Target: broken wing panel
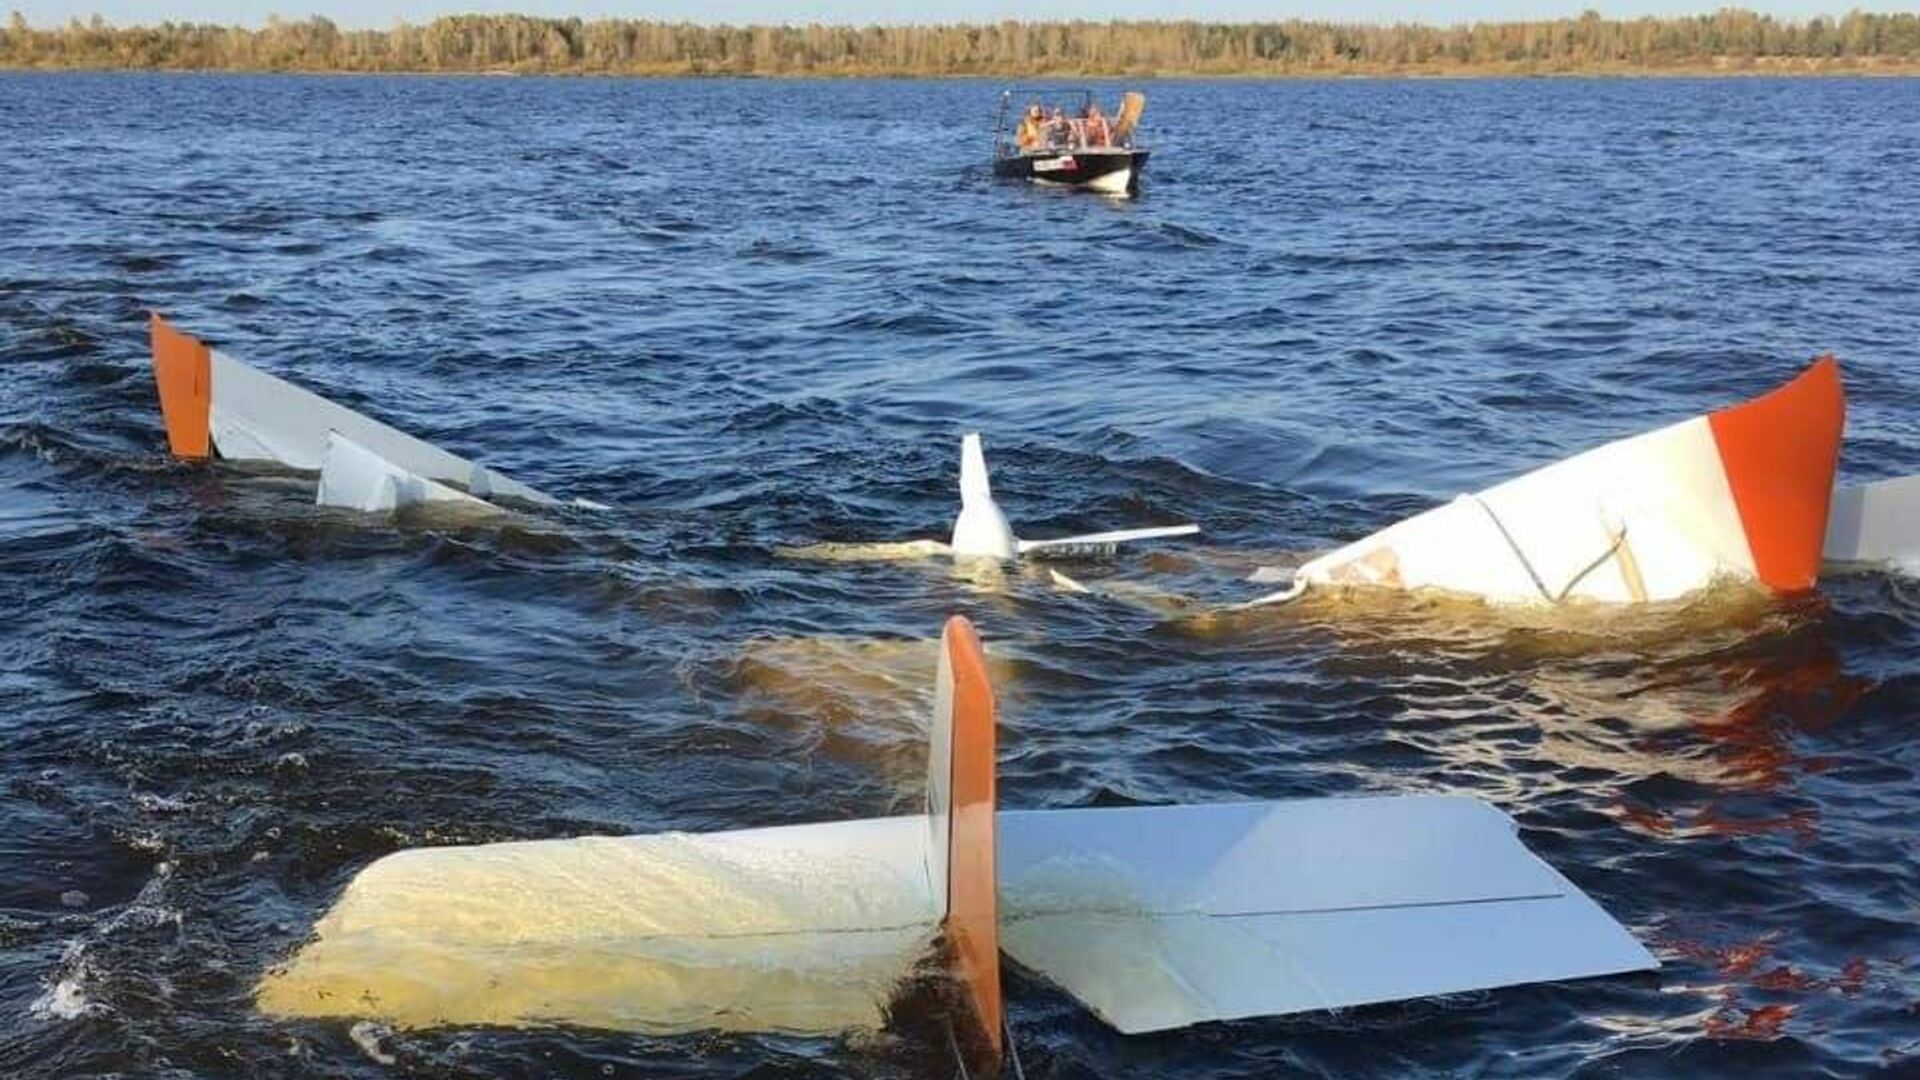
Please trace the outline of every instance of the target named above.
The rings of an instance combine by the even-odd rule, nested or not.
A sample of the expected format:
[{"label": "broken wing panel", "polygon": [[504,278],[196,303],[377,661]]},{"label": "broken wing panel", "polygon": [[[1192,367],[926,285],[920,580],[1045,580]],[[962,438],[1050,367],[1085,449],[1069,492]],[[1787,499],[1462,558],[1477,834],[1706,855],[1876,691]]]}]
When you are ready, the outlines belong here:
[{"label": "broken wing panel", "polygon": [[357,875],[294,959],[263,978],[256,995],[264,1012],[289,1017],[367,1017],[402,1026],[566,1023],[654,1033],[718,1028],[823,1033],[879,1026],[886,997],[930,945],[940,915],[926,878],[926,820],[916,816],[729,832],[576,839],[408,850],[379,860]]},{"label": "broken wing panel", "polygon": [[1489,489],[1483,498],[1514,529],[1517,545],[1537,568],[1550,593],[1610,602],[1670,600],[1707,586],[1719,575],[1751,576],[1754,568],[1707,420],[1695,419],[1607,445]]},{"label": "broken wing panel", "polygon": [[1209,1020],[1313,1010],[1654,967],[1656,962],[1623,928],[1519,842],[1509,819],[1476,800],[1448,796],[1298,801],[1210,806],[1011,812],[1001,814],[1002,942],[1011,956],[1067,989],[1124,1032],[1151,1031]]}]

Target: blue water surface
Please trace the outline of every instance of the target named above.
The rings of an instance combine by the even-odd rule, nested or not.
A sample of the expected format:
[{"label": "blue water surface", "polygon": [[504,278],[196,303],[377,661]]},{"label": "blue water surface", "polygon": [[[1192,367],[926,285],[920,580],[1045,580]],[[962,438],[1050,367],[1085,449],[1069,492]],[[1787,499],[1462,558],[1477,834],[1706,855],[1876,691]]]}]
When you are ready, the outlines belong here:
[{"label": "blue water surface", "polygon": [[[811,82],[0,74],[0,1073],[10,1076],[391,1076],[867,1077],[934,1074],[925,1054],[882,1038],[650,1037],[569,1029],[391,1032],[259,1016],[251,987],[294,949],[356,870],[402,846],[825,820],[907,810],[919,792],[927,668],[860,642],[927,639],[951,611],[970,614],[1003,662],[1002,803],[1027,808],[1416,791],[1478,794],[1517,819],[1525,840],[1650,944],[1662,972],[1125,1037],[1037,978],[1011,973],[1011,1023],[1031,1077],[1856,1076],[1920,1071],[1920,582],[1854,574],[1792,601],[1717,596],[1622,618],[1512,617],[1424,600],[1317,602],[1238,619],[1181,619],[1168,594],[1210,603],[1254,595],[1240,579],[1562,454],[1763,392],[1827,350],[1842,358],[1851,411],[1842,472],[1855,480],[1920,472],[1920,80],[1157,81],[1146,85],[1152,164],[1132,203],[994,183],[986,165],[999,86],[977,81]],[[540,486],[616,507],[485,528],[366,525],[311,508],[311,484],[168,462],[144,348],[149,308],[247,359]],[[984,430],[998,496],[1025,535],[1199,520],[1205,540],[1062,568],[1139,600],[1062,595],[1039,573],[984,581],[932,566],[784,559],[786,545],[942,536],[954,513],[957,437]]]}]

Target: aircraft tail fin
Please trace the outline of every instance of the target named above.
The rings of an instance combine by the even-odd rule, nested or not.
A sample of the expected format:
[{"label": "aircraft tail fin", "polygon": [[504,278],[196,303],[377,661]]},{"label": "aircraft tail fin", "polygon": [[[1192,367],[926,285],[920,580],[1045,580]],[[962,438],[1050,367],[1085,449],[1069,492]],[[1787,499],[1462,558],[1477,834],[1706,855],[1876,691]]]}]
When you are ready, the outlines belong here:
[{"label": "aircraft tail fin", "polygon": [[171,453],[180,458],[204,459],[210,456],[211,351],[203,342],[176,329],[155,311],[150,314],[150,339],[155,378]]},{"label": "aircraft tail fin", "polygon": [[985,557],[1010,560],[1018,554],[1018,544],[1004,513],[993,499],[981,439],[978,433],[969,433],[962,440],[960,487],[963,508],[954,524],[951,546],[954,555],[964,557]]},{"label": "aircraft tail fin", "polygon": [[980,435],[976,432],[965,435],[962,442],[962,451],[960,487],[963,503],[970,503],[978,499],[992,499],[989,477]]},{"label": "aircraft tail fin", "polygon": [[1775,590],[1793,592],[1812,588],[1818,578],[1846,409],[1837,361],[1825,355],[1791,383],[1752,401],[1712,413],[1707,417],[1753,560],[1756,576]]},{"label": "aircraft tail fin", "polygon": [[1002,1052],[1003,1013],[999,961],[995,817],[995,704],[978,636],[969,621],[957,615],[948,621],[942,639],[929,762],[930,873],[936,899],[944,912],[943,925],[954,952],[957,972],[994,1054]]}]

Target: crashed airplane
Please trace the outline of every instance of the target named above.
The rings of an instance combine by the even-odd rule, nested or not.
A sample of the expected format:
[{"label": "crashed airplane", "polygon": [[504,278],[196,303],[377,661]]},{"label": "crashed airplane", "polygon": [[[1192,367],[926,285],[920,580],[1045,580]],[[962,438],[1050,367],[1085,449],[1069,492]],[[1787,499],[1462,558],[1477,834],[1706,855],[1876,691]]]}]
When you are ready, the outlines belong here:
[{"label": "crashed airplane", "polygon": [[1655,968],[1658,962],[1592,900],[1522,845],[1511,820],[1478,799],[1455,796],[1362,797],[1174,806],[1005,811],[996,809],[995,702],[979,640],[964,617],[947,622],[939,657],[924,812],[904,816],[723,832],[550,840],[400,851],[362,869],[290,961],[262,978],[256,1003],[272,1016],[377,1019],[397,1026],[574,1024],[661,1033],[713,1029],[829,1034],[883,1026],[891,991],[937,955],[957,1005],[948,1020],[996,1058],[1008,1048],[1000,982],[1001,949],[1126,1033]]},{"label": "crashed airplane", "polygon": [[[1794,380],[1758,399],[1597,448],[1417,515],[1307,562],[1293,572],[1291,585],[1252,603],[1286,602],[1317,586],[1351,586],[1439,590],[1503,604],[1556,604],[1571,600],[1623,603],[1671,600],[1722,580],[1747,581],[1784,594],[1814,587],[1827,546],[1873,551],[1892,531],[1862,517],[1866,527],[1826,542],[1845,407],[1837,361],[1822,356]],[[1920,502],[1920,492],[1875,494],[1876,515]]]},{"label": "crashed airplane", "polygon": [[960,481],[961,508],[948,542],[927,539],[899,542],[863,543],[825,543],[784,550],[788,556],[852,561],[902,559],[947,556],[957,559],[1008,562],[1029,556],[1107,554],[1121,543],[1194,535],[1201,531],[1197,524],[1149,527],[1039,540],[1017,538],[1007,517],[993,497],[980,434],[971,432],[962,439]]},{"label": "crashed airplane", "polygon": [[479,464],[471,462],[244,363],[173,327],[156,312],[150,316],[151,349],[156,382],[171,453],[187,460],[204,460],[213,456],[236,461],[268,463],[320,475],[316,504],[369,512],[388,512],[431,502],[485,510],[497,499],[539,506],[559,505],[558,499]]}]

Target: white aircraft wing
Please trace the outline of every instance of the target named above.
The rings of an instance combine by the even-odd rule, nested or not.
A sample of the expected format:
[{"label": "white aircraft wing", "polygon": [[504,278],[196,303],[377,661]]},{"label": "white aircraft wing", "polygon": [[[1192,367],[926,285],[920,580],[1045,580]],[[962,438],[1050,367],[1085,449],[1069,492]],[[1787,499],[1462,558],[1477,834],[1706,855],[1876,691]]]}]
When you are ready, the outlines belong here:
[{"label": "white aircraft wing", "polygon": [[1014,959],[1054,981],[1124,1033],[1154,1031],[1207,1021],[1325,1009],[1657,967],[1655,959],[1590,899],[1521,844],[1509,819],[1477,799],[1424,796],[1156,807],[1003,812],[999,819],[1003,947]]}]

